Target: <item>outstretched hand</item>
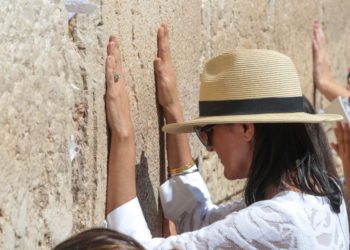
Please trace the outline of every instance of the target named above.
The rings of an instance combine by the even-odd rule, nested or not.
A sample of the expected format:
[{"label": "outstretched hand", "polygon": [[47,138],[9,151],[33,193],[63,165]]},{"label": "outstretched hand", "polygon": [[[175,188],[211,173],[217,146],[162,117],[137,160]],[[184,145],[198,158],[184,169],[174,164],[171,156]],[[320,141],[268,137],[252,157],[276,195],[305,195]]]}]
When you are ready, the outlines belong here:
[{"label": "outstretched hand", "polygon": [[158,48],[157,55],[156,59],[154,61],[154,65],[156,81],[157,91],[157,97],[160,104],[166,113],[172,113],[178,111],[178,109],[181,109],[177,92],[176,79],[175,72],[172,65],[171,58],[169,38],[169,31],[167,25],[163,24],[158,28],[157,39],[157,44]]},{"label": "outstretched hand", "polygon": [[133,127],[130,112],[128,95],[125,84],[125,80],[122,67],[118,41],[115,36],[111,35],[109,41],[107,48],[107,54],[105,74],[106,74],[106,104],[108,123],[110,129],[113,135],[120,137],[130,136],[133,132]]},{"label": "outstretched hand", "polygon": [[313,65],[313,76],[316,87],[321,91],[328,86],[327,85],[332,83],[332,79],[329,60],[328,55],[326,48],[326,39],[324,33],[320,24],[318,20],[315,20],[313,24],[312,43]]}]

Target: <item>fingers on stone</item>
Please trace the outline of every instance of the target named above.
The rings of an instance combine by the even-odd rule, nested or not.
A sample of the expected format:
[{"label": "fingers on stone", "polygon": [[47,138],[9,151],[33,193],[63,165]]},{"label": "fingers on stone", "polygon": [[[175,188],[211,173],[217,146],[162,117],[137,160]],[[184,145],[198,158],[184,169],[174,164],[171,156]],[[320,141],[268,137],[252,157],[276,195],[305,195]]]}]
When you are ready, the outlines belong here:
[{"label": "fingers on stone", "polygon": [[319,23],[316,27],[316,30],[315,28],[317,42],[320,43],[321,46],[324,42],[325,44],[325,36],[322,28]]},{"label": "fingers on stone", "polygon": [[162,26],[164,29],[164,34],[167,38],[169,34],[169,32],[167,24],[163,23]]},{"label": "fingers on stone", "polygon": [[164,24],[162,24],[158,30],[158,41],[158,57],[160,57],[163,59],[169,59],[170,55],[170,50],[168,34],[168,29],[166,25]]},{"label": "fingers on stone", "polygon": [[318,49],[318,45],[315,37],[313,34],[312,39],[312,48],[314,52]]},{"label": "fingers on stone", "polygon": [[115,44],[113,41],[110,41],[107,46],[107,55],[112,55],[113,53],[114,48]]},{"label": "fingers on stone", "polygon": [[158,47],[157,53],[157,57],[161,57],[162,55],[162,42],[164,38],[163,37],[164,33],[164,29],[163,26],[161,26],[158,28],[157,37],[157,49]]},{"label": "fingers on stone", "polygon": [[121,61],[119,47],[119,43],[117,37],[113,35],[112,34],[109,38],[109,42],[107,48],[107,55],[111,55],[114,56],[115,60],[115,70],[117,71],[121,70]]},{"label": "fingers on stone", "polygon": [[313,38],[313,42],[316,44],[320,42],[321,38],[322,30],[321,28],[318,20],[315,20],[313,24],[313,34],[312,32]]},{"label": "fingers on stone", "polygon": [[110,35],[109,40],[109,42],[115,42],[117,39],[115,35]]},{"label": "fingers on stone", "polygon": [[320,42],[319,35],[316,27],[315,29],[314,27],[312,37],[312,41],[313,49],[314,49],[318,50],[319,48]]},{"label": "fingers on stone", "polygon": [[121,54],[119,48],[119,43],[117,39],[114,42],[115,44],[113,52],[115,58],[116,68],[119,71],[121,71],[122,66],[121,63]]},{"label": "fingers on stone", "polygon": [[108,55],[106,61],[106,75],[107,87],[111,84],[115,83],[114,82],[114,75],[115,61],[114,57],[110,55]]},{"label": "fingers on stone", "polygon": [[157,57],[154,61],[154,69],[157,71],[159,71],[161,66],[162,60],[161,58]]}]

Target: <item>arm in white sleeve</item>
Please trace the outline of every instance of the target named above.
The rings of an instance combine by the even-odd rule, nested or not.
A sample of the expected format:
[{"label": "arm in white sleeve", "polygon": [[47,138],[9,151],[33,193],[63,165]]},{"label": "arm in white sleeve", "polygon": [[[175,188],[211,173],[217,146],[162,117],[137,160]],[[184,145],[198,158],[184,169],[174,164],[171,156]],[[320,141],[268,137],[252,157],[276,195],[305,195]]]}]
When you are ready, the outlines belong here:
[{"label": "arm in white sleeve", "polygon": [[132,237],[140,243],[150,241],[152,238],[152,236],[145,220],[141,207],[137,198],[135,198],[115,209],[107,215],[107,227],[109,228],[125,234]]},{"label": "arm in white sleeve", "polygon": [[[217,206],[212,203],[209,192],[201,176],[198,172],[186,174],[173,177],[163,184],[160,189],[160,196],[165,217],[175,222],[179,233],[196,230],[223,218],[234,211],[237,211],[245,207],[244,202],[235,202],[222,206]],[[191,167],[196,169],[196,166]]]}]

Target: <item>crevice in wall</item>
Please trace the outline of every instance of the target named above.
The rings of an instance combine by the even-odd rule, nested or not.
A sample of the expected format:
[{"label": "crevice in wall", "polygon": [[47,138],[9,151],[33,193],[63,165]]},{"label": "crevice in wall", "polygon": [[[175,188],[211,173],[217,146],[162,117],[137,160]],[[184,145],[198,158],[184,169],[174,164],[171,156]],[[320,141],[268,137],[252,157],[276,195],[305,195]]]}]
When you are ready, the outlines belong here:
[{"label": "crevice in wall", "polygon": [[[76,158],[72,165],[72,179],[71,190],[73,202],[73,210],[76,211],[83,208],[87,209],[87,201],[89,201],[89,190],[86,186],[90,177],[89,174],[88,165],[89,145],[87,131],[88,117],[88,113],[87,94],[83,94],[83,100],[75,104],[73,116],[73,120],[75,127],[76,138],[76,142],[79,146],[80,152]],[[73,219],[73,231],[78,231],[82,229],[86,226],[85,224],[86,214],[82,213],[77,213]],[[87,92],[87,85],[85,76],[82,75],[84,86],[83,93]]]},{"label": "crevice in wall", "polygon": [[[133,84],[131,89],[132,91],[132,96],[136,105],[137,112],[141,112],[140,101],[138,97],[136,85],[134,84]],[[144,130],[141,130],[140,133],[144,148],[144,151],[147,152],[148,150],[147,138],[145,136]],[[131,82],[134,82],[134,80],[132,77],[133,81]]]},{"label": "crevice in wall", "polygon": [[79,50],[80,53],[85,52],[86,47],[85,46],[83,42],[78,35],[77,28],[77,15],[71,19],[68,24],[69,37],[71,38],[73,43],[76,45]]},{"label": "crevice in wall", "polygon": [[[135,27],[135,26],[132,22],[132,28],[131,26],[132,34],[132,42],[133,50],[138,52],[137,53],[137,55],[136,53],[139,63],[141,69],[145,68],[144,67],[144,64],[140,54],[139,49],[136,44]],[[134,12],[132,12],[133,14],[134,16]]]},{"label": "crevice in wall", "polygon": [[92,180],[91,184],[92,183],[93,187],[90,187],[91,201],[91,211],[92,217],[91,215],[91,220],[92,222],[94,217],[95,218],[97,194],[98,180],[98,164],[97,160],[98,150],[97,145],[98,147],[98,129],[97,118],[96,97],[95,91],[93,88],[92,95],[92,111],[91,109],[92,117],[92,139],[92,145],[91,160],[93,168],[92,169],[90,176]]},{"label": "crevice in wall", "polygon": [[103,0],[100,0],[99,5],[99,11],[100,15],[99,16],[100,19],[98,23],[97,22],[97,26],[102,26],[104,25],[102,13],[103,13]]}]

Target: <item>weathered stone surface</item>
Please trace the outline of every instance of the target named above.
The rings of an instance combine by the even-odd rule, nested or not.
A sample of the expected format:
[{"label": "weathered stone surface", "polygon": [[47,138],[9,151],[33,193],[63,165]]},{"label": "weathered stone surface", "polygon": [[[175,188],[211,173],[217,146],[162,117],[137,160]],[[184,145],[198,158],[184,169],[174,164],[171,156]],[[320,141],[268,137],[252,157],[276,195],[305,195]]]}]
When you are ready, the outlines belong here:
[{"label": "weathered stone surface", "polygon": [[[91,0],[99,7],[90,15],[79,14],[69,22],[63,0],[2,0],[0,10],[0,159],[0,249],[48,249],[73,233],[98,225],[104,217],[105,205],[108,142],[104,101],[104,72],[105,48],[111,31],[119,37],[137,140],[137,163],[138,193],[148,222],[155,236],[161,235],[161,214],[158,199],[158,187],[165,179],[165,160],[164,137],[160,131],[163,124],[162,113],[157,109],[153,68],[153,60],[156,54],[156,30],[161,22],[168,22],[171,34],[172,55],[174,60],[180,95],[186,119],[198,116],[197,110],[199,74],[205,60],[223,51],[235,48],[265,48],[278,50],[292,57],[300,74],[303,89],[308,98],[313,98],[311,47],[311,23],[314,18],[320,18],[325,29],[334,78],[344,84],[350,56],[348,42],[350,38],[350,4],[347,0],[325,1],[284,1],[202,0],[191,1]],[[230,182],[223,179],[222,167],[214,154],[205,152],[194,135],[189,135],[194,158],[198,159],[204,176],[215,201],[222,202],[241,196],[237,192],[243,188],[243,182]],[[79,150],[75,159],[71,162],[69,154],[72,137]],[[319,109],[324,106],[323,99],[318,96],[316,105]]]}]

